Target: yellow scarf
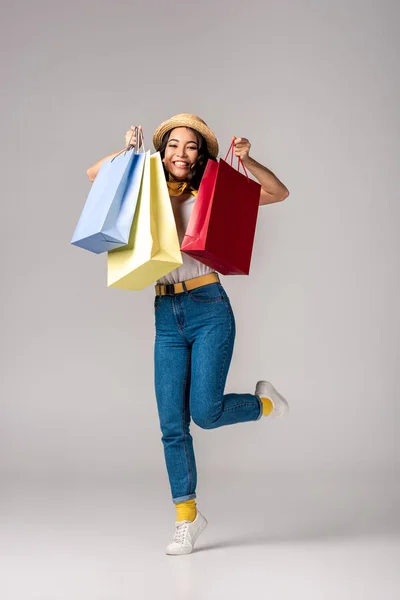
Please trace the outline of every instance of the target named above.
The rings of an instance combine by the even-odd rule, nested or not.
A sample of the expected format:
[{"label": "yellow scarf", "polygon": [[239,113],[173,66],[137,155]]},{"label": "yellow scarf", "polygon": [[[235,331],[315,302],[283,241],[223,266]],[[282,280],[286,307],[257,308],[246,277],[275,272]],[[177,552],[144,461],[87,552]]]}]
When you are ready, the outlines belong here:
[{"label": "yellow scarf", "polygon": [[190,192],[193,196],[197,196],[198,192],[195,188],[191,187],[189,182],[178,182],[174,180],[170,177],[170,181],[167,181],[167,184],[169,191],[170,196],[179,196],[185,193]]}]

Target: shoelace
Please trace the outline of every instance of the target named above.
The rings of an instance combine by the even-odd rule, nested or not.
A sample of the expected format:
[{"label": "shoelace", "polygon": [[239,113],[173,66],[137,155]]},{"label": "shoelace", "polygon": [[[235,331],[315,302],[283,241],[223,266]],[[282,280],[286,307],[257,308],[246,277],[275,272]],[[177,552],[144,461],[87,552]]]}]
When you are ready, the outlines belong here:
[{"label": "shoelace", "polygon": [[174,542],[181,544],[183,543],[190,523],[189,521],[182,521],[184,522],[178,524],[175,531],[174,538]]}]

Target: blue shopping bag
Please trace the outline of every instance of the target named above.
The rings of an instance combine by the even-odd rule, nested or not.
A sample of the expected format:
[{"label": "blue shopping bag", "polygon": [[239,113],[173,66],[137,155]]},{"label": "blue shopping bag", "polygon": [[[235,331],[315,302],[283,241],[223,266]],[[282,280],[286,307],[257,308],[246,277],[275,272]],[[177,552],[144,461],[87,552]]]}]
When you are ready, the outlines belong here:
[{"label": "blue shopping bag", "polygon": [[121,153],[112,159],[103,163],[93,183],[70,244],[75,245],[98,254],[123,246],[127,244],[139,194],[142,179],[145,157],[145,152],[137,153],[136,148]]}]

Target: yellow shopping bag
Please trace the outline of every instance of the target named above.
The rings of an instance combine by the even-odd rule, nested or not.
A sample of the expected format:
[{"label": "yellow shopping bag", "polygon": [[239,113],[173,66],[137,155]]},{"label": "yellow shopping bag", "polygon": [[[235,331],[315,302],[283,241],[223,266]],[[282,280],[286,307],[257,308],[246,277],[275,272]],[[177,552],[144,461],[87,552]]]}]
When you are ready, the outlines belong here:
[{"label": "yellow shopping bag", "polygon": [[114,287],[129,290],[141,290],[152,284],[182,264],[182,256],[172,207],[159,152],[150,156],[150,151],[146,153],[142,182],[136,209],[127,245],[108,252],[108,287]]}]

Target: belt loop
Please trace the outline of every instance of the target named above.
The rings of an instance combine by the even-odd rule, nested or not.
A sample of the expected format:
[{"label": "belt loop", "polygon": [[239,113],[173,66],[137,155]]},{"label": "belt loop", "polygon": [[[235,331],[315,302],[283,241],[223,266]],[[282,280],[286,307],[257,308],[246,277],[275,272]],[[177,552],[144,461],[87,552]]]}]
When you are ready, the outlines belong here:
[{"label": "belt loop", "polygon": [[184,281],[182,281],[182,285],[184,290],[186,294],[188,294],[187,285],[186,287],[186,282]]}]

